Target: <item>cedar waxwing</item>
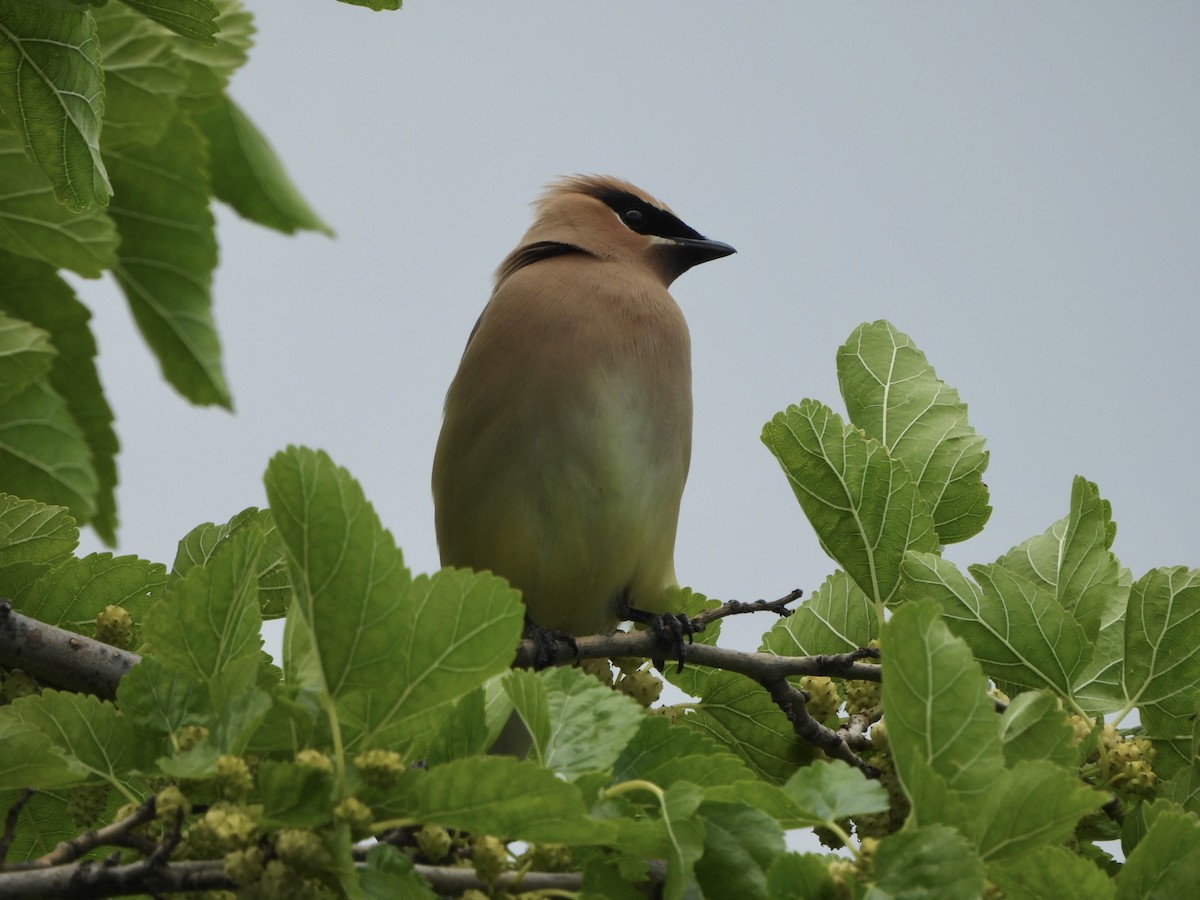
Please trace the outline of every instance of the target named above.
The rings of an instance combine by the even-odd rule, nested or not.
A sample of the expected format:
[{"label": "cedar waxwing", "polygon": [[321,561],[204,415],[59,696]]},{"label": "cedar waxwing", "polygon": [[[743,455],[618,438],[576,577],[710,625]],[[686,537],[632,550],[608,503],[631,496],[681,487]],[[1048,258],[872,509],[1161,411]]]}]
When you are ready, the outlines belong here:
[{"label": "cedar waxwing", "polygon": [[536,203],[534,223],[496,271],[494,292],[472,332],[448,394],[433,469],[436,529],[442,565],[494,571],[522,591],[529,618],[540,627],[580,635],[611,632],[626,608],[661,613],[666,589],[677,585],[673,557],[679,508],[690,460],[692,418],[690,341],[685,319],[666,287],[692,266],[735,253],[730,245],[703,237],[657,201],[630,183],[610,177],[578,176],[553,183]]}]

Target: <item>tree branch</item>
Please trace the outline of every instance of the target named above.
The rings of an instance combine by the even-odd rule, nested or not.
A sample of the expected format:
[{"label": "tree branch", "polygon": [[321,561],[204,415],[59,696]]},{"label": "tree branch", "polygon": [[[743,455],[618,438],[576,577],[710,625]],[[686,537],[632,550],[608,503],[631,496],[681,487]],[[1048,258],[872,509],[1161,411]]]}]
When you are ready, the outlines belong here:
[{"label": "tree branch", "polygon": [[61,689],[96,695],[104,699],[114,699],[121,677],[140,660],[140,656],[61,628],[43,623],[15,611],[9,599],[0,599],[0,664],[14,668],[20,668],[40,681]]}]

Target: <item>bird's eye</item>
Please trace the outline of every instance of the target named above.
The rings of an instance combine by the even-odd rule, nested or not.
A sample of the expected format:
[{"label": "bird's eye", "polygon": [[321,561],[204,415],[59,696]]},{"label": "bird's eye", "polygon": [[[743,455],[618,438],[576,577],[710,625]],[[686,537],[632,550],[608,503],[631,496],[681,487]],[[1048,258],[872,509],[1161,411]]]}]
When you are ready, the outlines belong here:
[{"label": "bird's eye", "polygon": [[623,221],[631,228],[636,229],[646,224],[646,216],[641,210],[634,208],[625,211],[622,215]]}]

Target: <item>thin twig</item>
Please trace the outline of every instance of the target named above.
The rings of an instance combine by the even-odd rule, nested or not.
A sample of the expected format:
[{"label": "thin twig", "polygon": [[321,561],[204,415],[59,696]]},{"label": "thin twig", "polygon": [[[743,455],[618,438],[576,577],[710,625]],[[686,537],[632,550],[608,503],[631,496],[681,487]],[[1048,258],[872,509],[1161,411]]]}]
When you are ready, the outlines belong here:
[{"label": "thin twig", "polygon": [[807,710],[804,693],[783,678],[763,685],[793,724],[793,728],[798,737],[823,751],[830,757],[844,761],[863,772],[868,778],[878,778],[879,771],[868,765],[854,753],[842,736],[818,722]]},{"label": "thin twig", "polygon": [[9,850],[15,838],[15,830],[22,810],[35,793],[34,788],[25,788],[10,808],[6,816],[3,836],[0,840],[0,866],[2,866]]},{"label": "thin twig", "polygon": [[731,600],[714,609],[704,611],[690,618],[698,632],[711,622],[728,616],[760,612],[770,612],[783,617],[791,616],[795,611],[786,607],[803,596],[803,592],[797,588],[775,601],[760,600],[749,602]]},{"label": "thin twig", "polygon": [[27,865],[30,869],[56,867],[74,861],[96,848],[121,842],[136,828],[153,820],[155,816],[155,798],[151,796],[136,808],[134,812],[125,818],[112,823],[98,830],[89,830],[80,835],[60,843],[51,851]]}]

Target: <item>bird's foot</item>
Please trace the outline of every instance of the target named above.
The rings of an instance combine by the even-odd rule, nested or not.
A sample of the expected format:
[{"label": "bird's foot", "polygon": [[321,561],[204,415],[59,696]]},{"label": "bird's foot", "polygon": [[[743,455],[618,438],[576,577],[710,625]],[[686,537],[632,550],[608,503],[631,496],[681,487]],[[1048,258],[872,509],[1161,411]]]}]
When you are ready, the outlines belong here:
[{"label": "bird's foot", "polygon": [[569,648],[573,656],[578,656],[578,647],[574,635],[564,631],[542,628],[527,616],[525,620],[524,637],[532,641],[535,647],[534,658],[534,669],[539,670],[550,667],[558,662],[563,643]]},{"label": "bird's foot", "polygon": [[[659,644],[673,650],[678,663],[677,672],[683,671],[685,655],[685,636],[689,644],[693,642],[693,635],[702,629],[702,625],[698,627],[686,613],[672,613],[658,614],[636,609],[625,604],[620,612],[622,618],[636,623],[645,625],[654,632]],[[653,657],[651,662],[661,672],[665,672],[663,656]]]}]

